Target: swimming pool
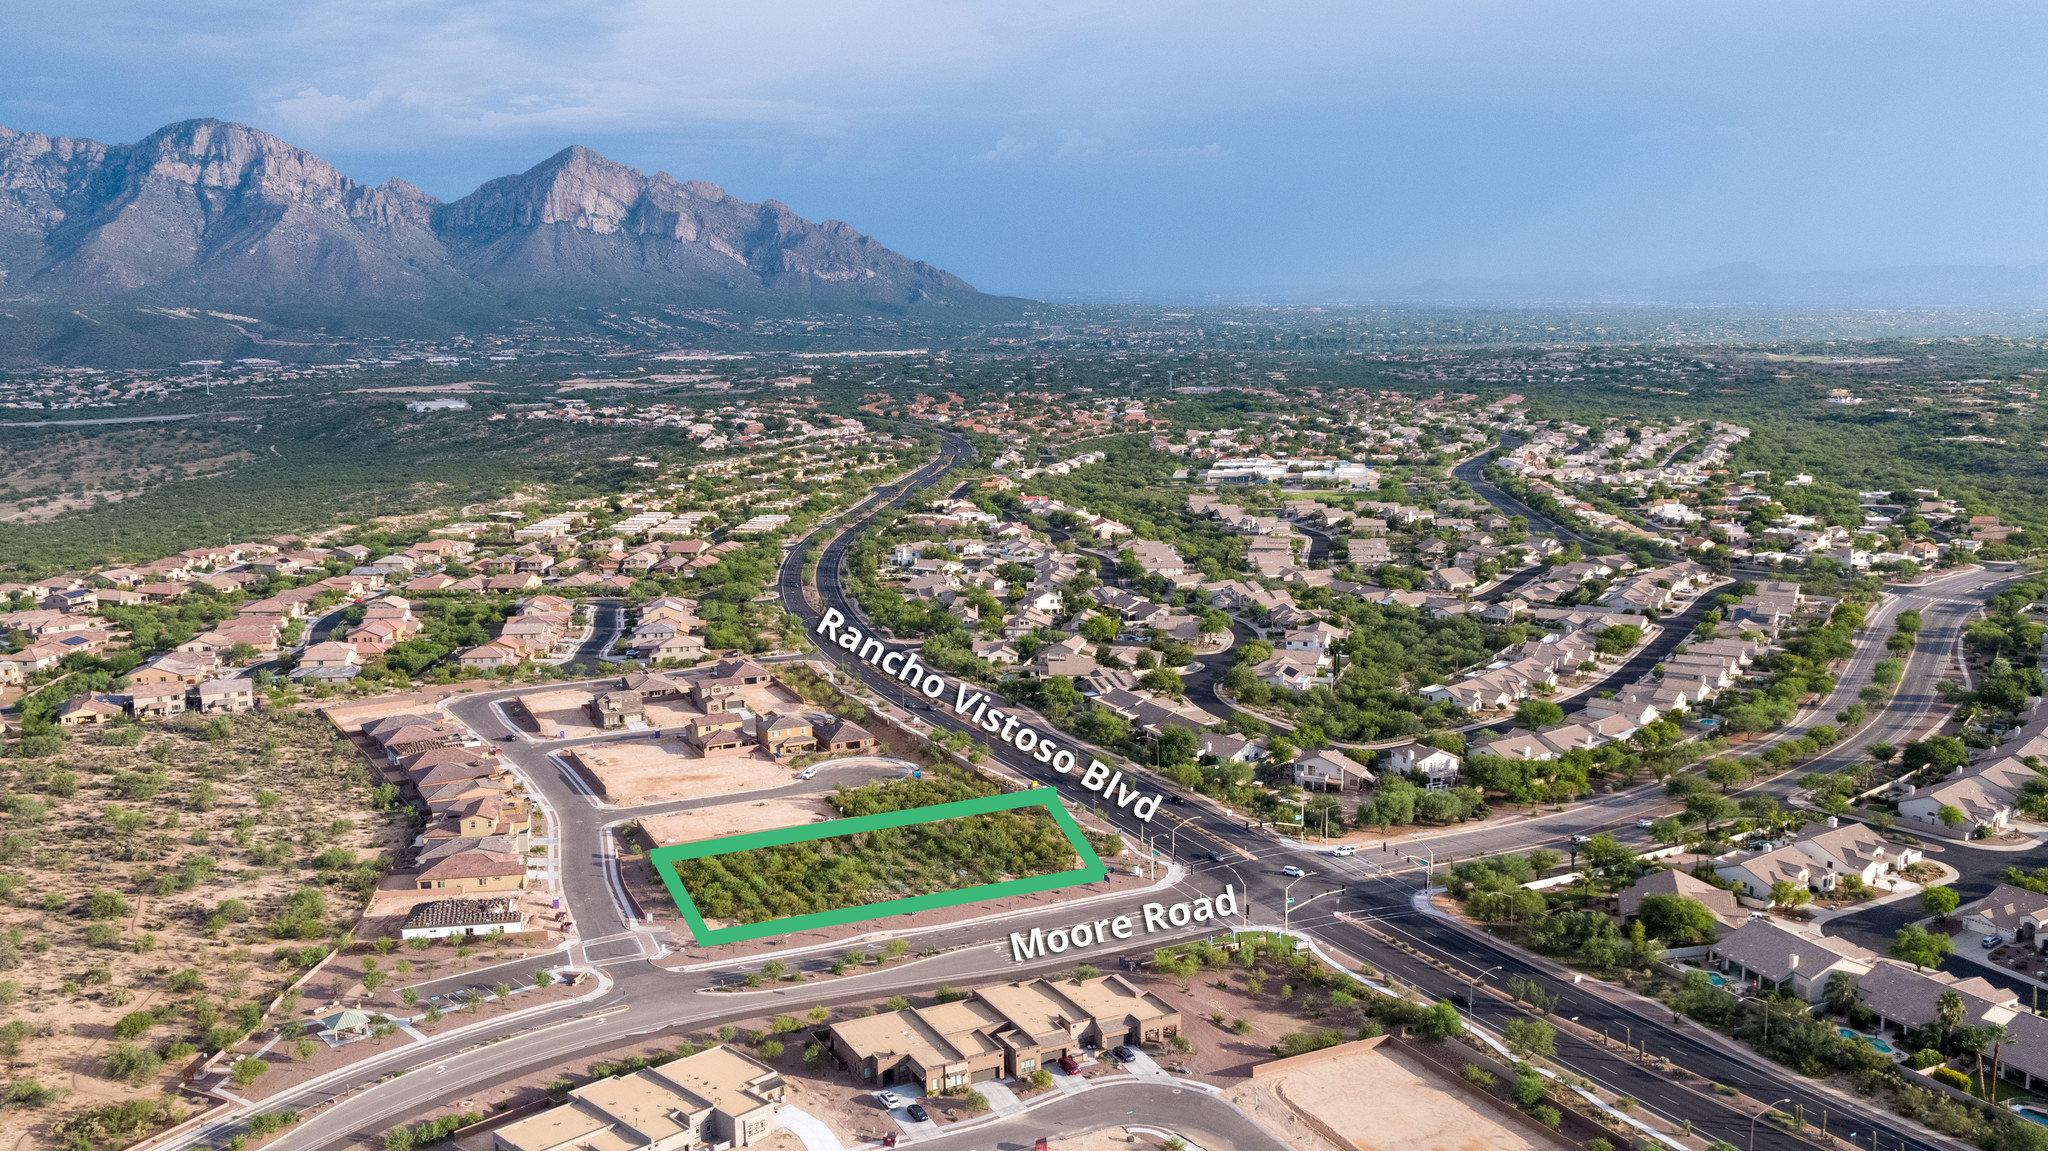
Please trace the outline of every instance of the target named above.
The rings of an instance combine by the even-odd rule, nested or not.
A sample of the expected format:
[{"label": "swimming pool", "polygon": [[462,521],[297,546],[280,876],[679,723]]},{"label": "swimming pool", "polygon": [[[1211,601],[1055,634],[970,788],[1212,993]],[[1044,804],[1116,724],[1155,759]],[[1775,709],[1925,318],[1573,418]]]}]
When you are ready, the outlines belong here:
[{"label": "swimming pool", "polygon": [[1710,983],[1715,987],[1724,986],[1727,982],[1722,975],[1714,973],[1709,973]]},{"label": "swimming pool", "polygon": [[1862,1041],[1870,1045],[1880,1053],[1891,1054],[1894,1049],[1883,1040],[1872,1036],[1862,1035],[1850,1028],[1838,1028],[1838,1033],[1842,1038]]},{"label": "swimming pool", "polygon": [[2011,1109],[2025,1119],[2040,1125],[2048,1126],[2048,1116],[2037,1109],[2029,1106],[2015,1106]]}]

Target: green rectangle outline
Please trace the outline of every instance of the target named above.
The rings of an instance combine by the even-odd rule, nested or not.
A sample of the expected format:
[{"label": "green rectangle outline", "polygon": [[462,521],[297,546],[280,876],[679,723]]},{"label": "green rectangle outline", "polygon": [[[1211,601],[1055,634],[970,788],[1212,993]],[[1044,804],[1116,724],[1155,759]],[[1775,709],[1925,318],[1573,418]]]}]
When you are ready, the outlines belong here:
[{"label": "green rectangle outline", "polygon": [[[698,945],[708,946],[875,919],[1013,895],[1033,893],[1101,880],[1107,877],[1107,867],[1090,846],[1085,834],[1049,787],[1036,787],[1010,793],[661,847],[650,850],[648,858],[671,895]],[[929,894],[716,929],[708,927],[672,865],[678,861],[945,820],[1030,806],[1043,806],[1050,812],[1083,864],[1078,869]]]}]

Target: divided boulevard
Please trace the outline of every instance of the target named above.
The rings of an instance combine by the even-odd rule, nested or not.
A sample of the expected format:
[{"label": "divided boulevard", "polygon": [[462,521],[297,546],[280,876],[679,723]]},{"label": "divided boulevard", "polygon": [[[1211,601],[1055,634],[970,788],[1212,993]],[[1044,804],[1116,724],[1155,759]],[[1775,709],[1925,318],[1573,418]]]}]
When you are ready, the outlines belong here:
[{"label": "divided boulevard", "polygon": [[[1101,817],[1131,839],[1182,859],[1176,879],[1082,910],[1073,905],[915,932],[877,932],[875,939],[903,936],[934,957],[823,981],[745,992],[713,992],[759,964],[699,955],[676,971],[653,965],[668,952],[628,902],[614,872],[611,829],[640,815],[700,805],[697,800],[629,810],[602,805],[550,756],[565,748],[600,739],[545,741],[515,736],[497,705],[518,689],[460,697],[448,706],[457,719],[502,748],[550,815],[548,843],[578,936],[565,953],[523,959],[597,969],[600,989],[569,1002],[382,1053],[348,1068],[345,1078],[312,1084],[267,1101],[263,1109],[309,1109],[347,1095],[275,1140],[280,1151],[311,1151],[380,1141],[384,1131],[457,1100],[488,1099],[499,1085],[651,1035],[696,1033],[730,1020],[955,985],[1015,979],[1132,953],[1114,932],[1058,954],[1014,955],[1008,936],[1062,931],[1080,920],[1144,915],[1143,903],[1216,902],[1228,889],[1238,914],[1148,933],[1142,949],[1235,926],[1289,927],[1323,947],[1361,960],[1438,998],[1517,975],[1541,980],[1559,997],[1554,1016],[1636,1044],[1757,1099],[1782,1099],[1831,1116],[1830,1130],[1886,1150],[1930,1151],[1949,1142],[1926,1139],[1887,1113],[1840,1097],[1641,1001],[1610,992],[1422,909],[1419,898],[1431,864],[1554,843],[1571,834],[1606,830],[1634,839],[1633,820],[1671,808],[1655,787],[1606,796],[1550,816],[1401,841],[1389,850],[1340,859],[1247,827],[1239,817],[1198,797],[1144,821],[1129,807],[1101,804]],[[1058,1128],[1071,1132],[1137,1117],[1186,1133],[1204,1146],[1279,1151],[1285,1147],[1226,1104],[1201,1092],[1136,1081],[1069,1099],[1054,1113],[1040,1111],[930,1140],[936,1148],[997,1146]],[[817,569],[818,606],[806,597],[801,576],[810,538],[792,543],[778,581],[784,604],[814,633],[832,611],[843,621],[861,621],[838,576],[847,550],[876,512],[908,502],[973,454],[965,440],[944,434],[941,457],[851,512],[824,547]],[[1934,686],[1981,593],[1963,597],[1982,572],[1964,572],[1897,591],[1923,609],[1927,625],[1893,709],[1829,758],[1850,757],[1865,742],[1910,730],[1935,704]],[[1702,1133],[1747,1146],[1749,1136],[1719,1102],[1679,1086],[1643,1063],[1561,1026],[1557,1062]],[[820,652],[883,699],[902,699],[903,685],[833,642]],[[1063,774],[1010,743],[996,743],[992,755],[999,768],[1028,781],[1058,786]],[[912,713],[931,726],[985,738],[984,725],[929,706]],[[1502,998],[1481,996],[1473,1014],[1496,1029],[1522,1009]],[[1755,1146],[1783,1151],[1814,1144],[1769,1125],[1757,1127]],[[765,793],[762,798],[827,790],[843,776],[827,765],[817,778]],[[845,940],[829,949],[781,957],[805,973],[823,972]],[[1328,894],[1311,910],[1289,917],[1285,901],[1296,883],[1303,899]],[[233,1123],[195,1132],[185,1144],[219,1143]],[[1289,863],[1310,873],[1302,880],[1280,874]]]}]

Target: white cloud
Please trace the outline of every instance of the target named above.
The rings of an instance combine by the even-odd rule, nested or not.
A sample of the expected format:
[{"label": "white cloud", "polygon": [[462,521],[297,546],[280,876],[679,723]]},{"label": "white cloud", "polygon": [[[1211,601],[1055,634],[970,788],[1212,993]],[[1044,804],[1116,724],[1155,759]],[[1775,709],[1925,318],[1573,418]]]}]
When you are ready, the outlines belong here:
[{"label": "white cloud", "polygon": [[977,161],[982,162],[997,162],[1021,160],[1035,152],[1036,146],[1034,142],[1006,134],[1000,138],[992,148],[971,158]]},{"label": "white cloud", "polygon": [[1134,159],[1158,161],[1183,161],[1206,162],[1221,161],[1231,157],[1232,151],[1218,143],[1213,142],[1201,145],[1194,145],[1136,149],[1129,154]]}]

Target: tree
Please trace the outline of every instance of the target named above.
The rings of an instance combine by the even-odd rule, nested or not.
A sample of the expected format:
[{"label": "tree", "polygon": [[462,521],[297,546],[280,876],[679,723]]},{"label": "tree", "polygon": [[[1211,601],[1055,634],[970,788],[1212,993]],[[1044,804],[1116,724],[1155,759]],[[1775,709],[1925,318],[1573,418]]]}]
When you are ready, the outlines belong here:
[{"label": "tree", "polygon": [[1955,911],[1960,902],[1960,896],[1953,888],[1943,886],[1926,888],[1922,893],[1921,900],[1923,910],[1934,916],[1945,918]]},{"label": "tree", "polygon": [[1519,1018],[1508,1021],[1504,1030],[1504,1036],[1510,1049],[1521,1058],[1549,1057],[1555,1054],[1555,1030],[1551,1025],[1539,1020]]},{"label": "tree", "polygon": [[2015,1031],[2005,1022],[1981,1024],[1979,1030],[1989,1042],[1992,1048],[1991,1082],[1996,1083],[2000,1078],[2000,1063],[2003,1044],[2017,1042],[2018,1037]]},{"label": "tree", "polygon": [[1740,759],[1720,759],[1709,765],[1705,773],[1707,779],[1721,788],[1724,795],[1734,786],[1747,781],[1750,776],[1749,770]]},{"label": "tree", "polygon": [[1108,643],[1115,640],[1120,630],[1119,622],[1113,617],[1106,614],[1099,614],[1089,618],[1081,626],[1081,633],[1085,638],[1098,643]]},{"label": "tree", "polygon": [[1453,1004],[1446,1000],[1441,1000],[1419,1012],[1417,1019],[1418,1032],[1426,1039],[1446,1039],[1455,1037],[1463,1033],[1464,1025],[1461,1017]]},{"label": "tree", "polygon": [[271,1069],[266,1061],[252,1057],[239,1059],[231,1068],[230,1075],[237,1087],[247,1089]]},{"label": "tree", "polygon": [[1689,822],[1698,823],[1711,835],[1717,823],[1724,823],[1736,816],[1737,805],[1723,796],[1709,793],[1689,796],[1686,800],[1684,815]]},{"label": "tree", "polygon": [[1966,822],[1968,817],[1960,808],[1949,804],[1941,804],[1937,811],[1937,817],[1944,826],[1952,829]]},{"label": "tree", "polygon": [[1825,1001],[1829,1011],[1845,1017],[1849,1015],[1860,999],[1860,987],[1854,975],[1846,971],[1836,971],[1830,975],[1825,988]]},{"label": "tree", "polygon": [[1593,836],[1584,847],[1584,853],[1589,867],[1604,876],[1612,877],[1625,874],[1636,862],[1635,853],[1617,840],[1607,831]]},{"label": "tree", "polygon": [[1138,681],[1138,686],[1143,689],[1170,696],[1181,697],[1186,694],[1185,684],[1177,672],[1163,668],[1156,668],[1145,673]]},{"label": "tree", "polygon": [[1771,885],[1771,898],[1774,905],[1787,908],[1799,906],[1811,900],[1811,894],[1804,884],[1788,880],[1778,880]]},{"label": "tree", "polygon": [[1951,736],[1936,736],[1909,743],[1905,746],[1902,763],[1909,771],[1919,771],[1932,768],[1944,776],[1968,762],[1968,749],[1961,739]]},{"label": "tree", "polygon": [[1892,956],[1912,963],[1918,968],[1937,967],[1943,957],[1954,952],[1953,940],[1946,934],[1928,932],[1917,923],[1909,923],[1897,931],[1890,952]]},{"label": "tree", "polygon": [[1938,998],[1936,1008],[1936,1017],[1941,1026],[1945,1041],[1950,1038],[1965,1016],[1966,1006],[1959,993],[1952,989],[1944,990]]},{"label": "tree", "polygon": [[1650,935],[1674,946],[1689,946],[1709,939],[1720,923],[1712,911],[1699,901],[1690,897],[1672,894],[1645,896],[1638,908],[1638,922],[1642,923]]},{"label": "tree", "polygon": [[1564,712],[1560,705],[1545,700],[1531,699],[1522,702],[1516,712],[1516,721],[1520,726],[1533,730],[1560,724],[1564,721]]}]

